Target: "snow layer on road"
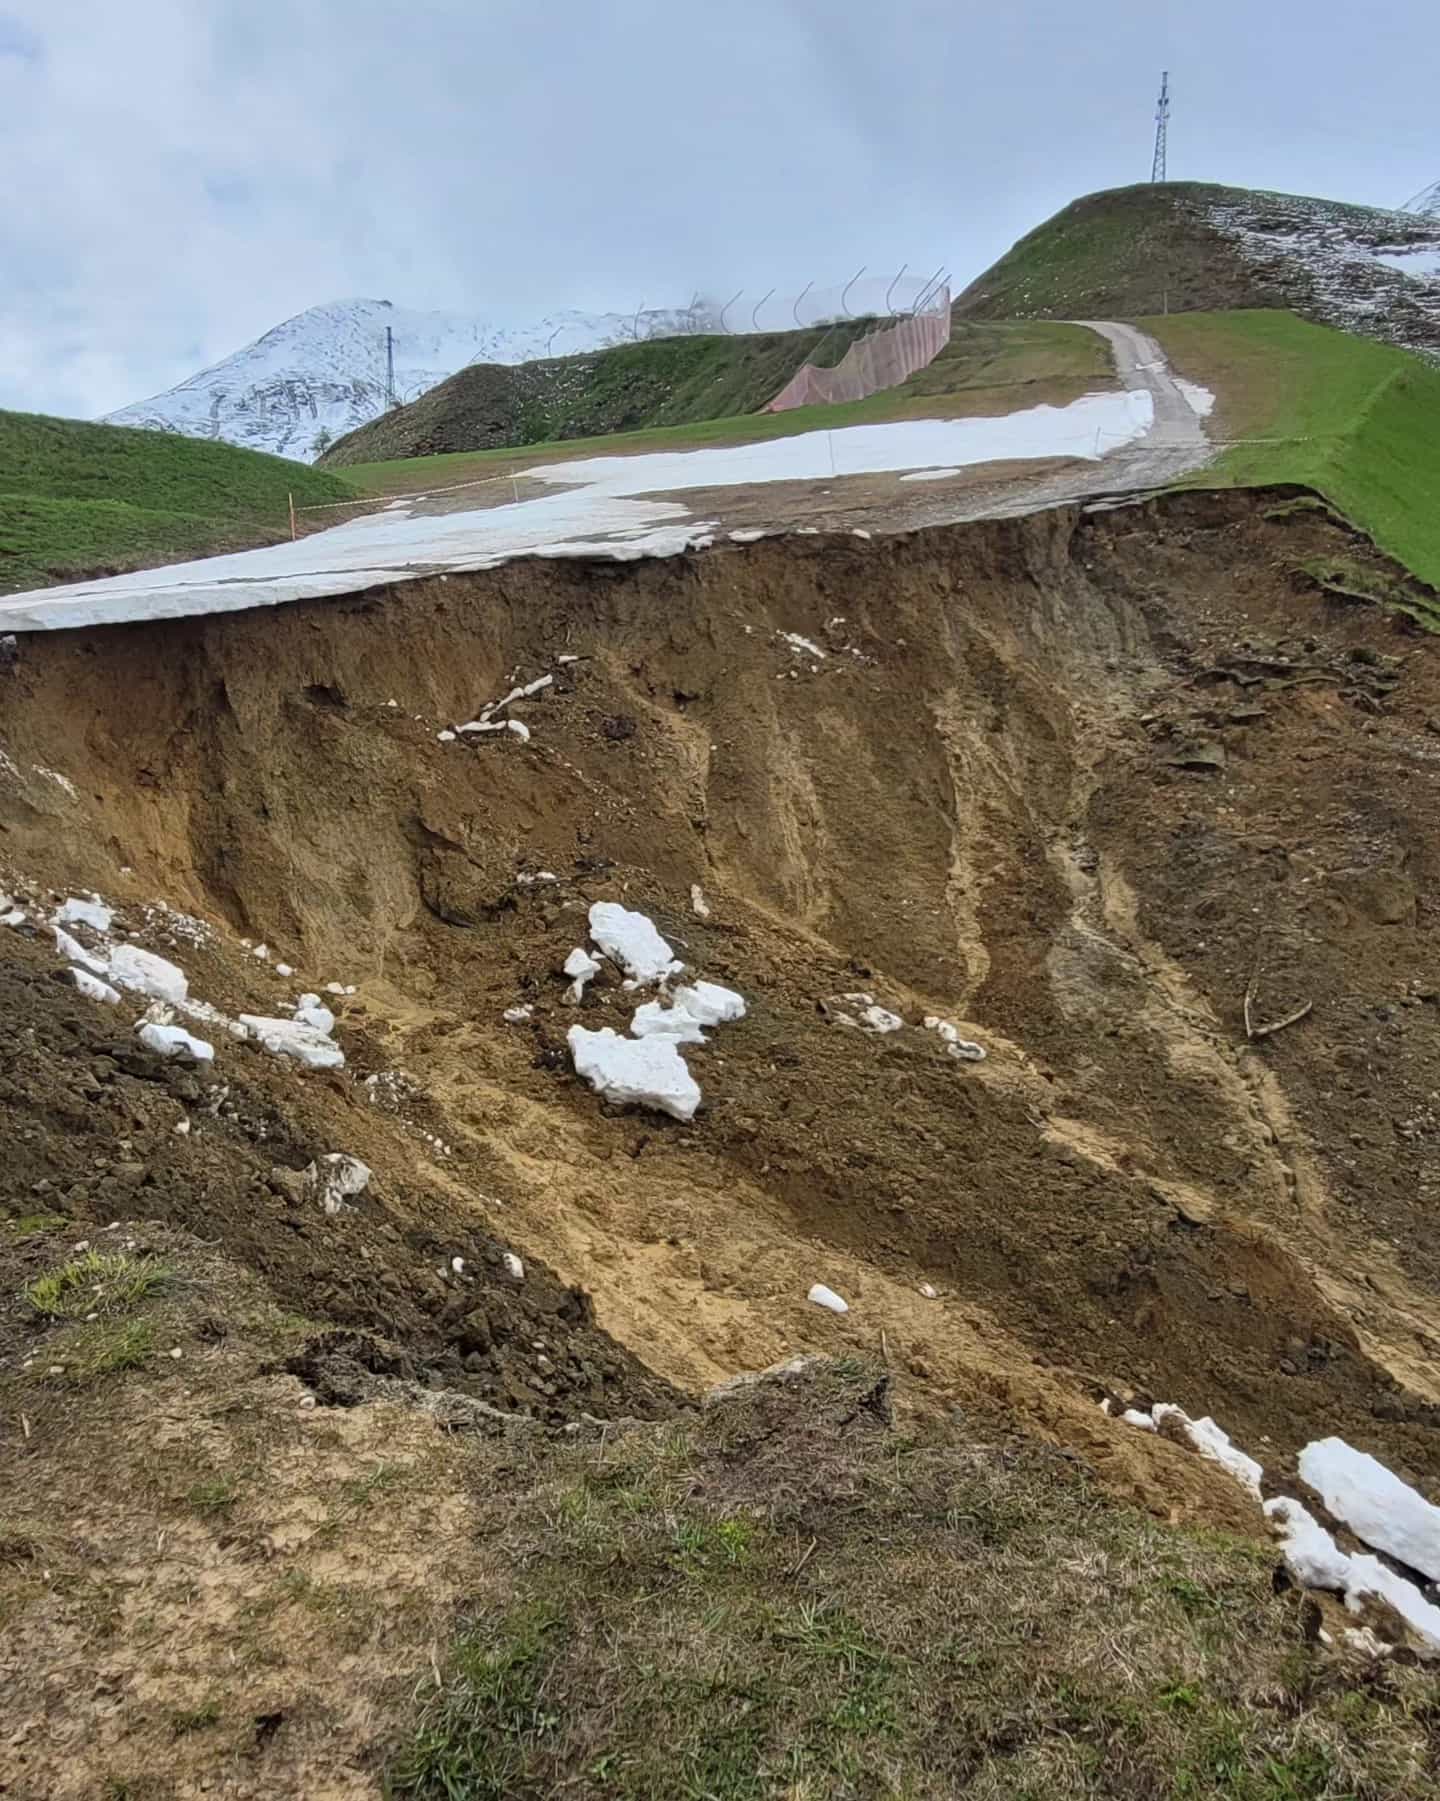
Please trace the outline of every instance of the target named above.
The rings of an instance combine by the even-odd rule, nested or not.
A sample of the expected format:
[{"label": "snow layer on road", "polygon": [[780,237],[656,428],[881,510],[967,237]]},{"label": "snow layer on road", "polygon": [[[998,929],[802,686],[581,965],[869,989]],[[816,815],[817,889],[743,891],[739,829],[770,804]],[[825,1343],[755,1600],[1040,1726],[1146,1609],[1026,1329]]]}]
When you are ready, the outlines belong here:
[{"label": "snow layer on road", "polygon": [[1154,422],[1154,397],[1143,389],[1090,395],[1061,408],[1041,406],[994,418],[914,420],[813,432],[750,444],[624,457],[594,458],[536,467],[529,478],[562,491],[487,509],[418,516],[387,509],[292,543],[0,598],[0,629],[30,631],[198,615],[342,594],[408,578],[489,568],[519,555],[630,559],[677,554],[712,542],[715,522],[694,520],[685,505],[656,495],[758,483],[804,481],[1011,460],[1064,458],[1092,460],[1143,438]]},{"label": "snow layer on road", "polygon": [[1215,395],[1210,390],[1198,384],[1177,377],[1175,384],[1183,395],[1194,413],[1201,418],[1207,417],[1212,413],[1215,403]]}]

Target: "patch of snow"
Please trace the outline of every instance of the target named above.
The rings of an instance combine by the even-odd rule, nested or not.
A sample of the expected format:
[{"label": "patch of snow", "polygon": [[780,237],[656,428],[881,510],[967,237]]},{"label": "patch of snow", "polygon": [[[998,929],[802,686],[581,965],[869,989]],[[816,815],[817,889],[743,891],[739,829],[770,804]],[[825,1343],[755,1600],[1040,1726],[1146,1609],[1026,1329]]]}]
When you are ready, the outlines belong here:
[{"label": "patch of snow", "polygon": [[911,472],[899,476],[902,483],[926,483],[952,478],[963,473],[959,467],[947,467]]},{"label": "patch of snow", "polygon": [[275,966],[275,973],[283,978],[287,978],[294,973],[292,966],[283,962],[278,962]]},{"label": "patch of snow", "polygon": [[444,743],[455,742],[457,735],[454,731],[446,730],[442,730],[437,735],[437,741]]},{"label": "patch of snow", "polygon": [[332,1034],[335,1026],[335,1016],[331,1010],[318,1002],[318,997],[313,997],[312,1004],[305,1004],[302,996],[302,1004],[297,1007],[293,1015],[294,1021],[312,1028],[323,1035],[328,1036]]},{"label": "patch of snow", "polygon": [[70,975],[73,984],[78,991],[91,999],[108,1004],[118,1004],[121,998],[118,991],[92,973],[82,968],[71,968]]},{"label": "patch of snow", "polygon": [[638,1039],[654,1037],[667,1038],[678,1044],[700,1044],[706,1041],[699,1022],[682,1006],[667,1006],[659,1000],[645,1003],[635,1011],[629,1029],[632,1036]]},{"label": "patch of snow", "polygon": [[1440,1651],[1440,1609],[1426,1601],[1415,1584],[1394,1572],[1373,1555],[1359,1554],[1350,1559],[1350,1577],[1345,1589],[1345,1601],[1348,1611],[1362,1612],[1367,1596],[1379,1596],[1389,1603],[1429,1649]]},{"label": "patch of snow", "polygon": [[502,1016],[505,1022],[511,1024],[518,1024],[526,1022],[532,1017],[534,1007],[527,1004],[506,1009]]},{"label": "patch of snow", "polygon": [[237,1022],[271,1054],[291,1058],[311,1068],[323,1069],[344,1067],[344,1054],[339,1045],[312,1026],[293,1020],[241,1014]]},{"label": "patch of snow", "polygon": [[58,953],[73,964],[97,976],[110,975],[110,964],[103,958],[88,951],[58,924],[52,927]]},{"label": "patch of snow", "polygon": [[27,915],[25,910],[17,906],[13,906],[0,915],[0,923],[13,928],[18,927],[26,922]]},{"label": "patch of snow", "polygon": [[656,982],[683,971],[685,965],[674,957],[672,949],[648,917],[614,902],[594,902],[589,910],[589,922],[592,938],[605,954],[624,968],[631,979],[641,984]]},{"label": "patch of snow", "polygon": [[711,918],[711,910],[705,897],[703,889],[699,883],[691,884],[690,893],[691,907],[695,916],[703,920]]},{"label": "patch of snow", "polygon": [[1289,1497],[1278,1497],[1265,1502],[1263,1510],[1277,1536],[1281,1539],[1286,1566],[1296,1581],[1305,1587],[1344,1591],[1350,1579],[1351,1557],[1336,1546],[1333,1538],[1299,1502]]},{"label": "patch of snow", "polygon": [[1193,1447],[1201,1457],[1225,1469],[1256,1499],[1260,1498],[1260,1486],[1263,1470],[1262,1466],[1232,1444],[1227,1434],[1208,1416],[1193,1421],[1180,1407],[1167,1403],[1158,1403],[1151,1415],[1155,1429],[1163,1431],[1167,1426],[1172,1429],[1168,1436],[1176,1436]]},{"label": "patch of snow", "polygon": [[742,528],[731,531],[728,535],[731,541],[744,544],[758,541],[766,535],[766,528]]},{"label": "patch of snow", "polygon": [[956,1059],[974,1062],[985,1061],[988,1053],[981,1045],[963,1038],[953,1023],[935,1016],[926,1016],[924,1020],[925,1028],[936,1032],[946,1045],[948,1055]]},{"label": "patch of snow", "polygon": [[213,1046],[176,1026],[144,1021],[136,1027],[136,1034],[140,1042],[154,1053],[166,1058],[187,1056],[198,1062],[211,1062],[215,1056]]},{"label": "patch of snow", "polygon": [[777,632],[776,636],[788,645],[793,654],[809,656],[817,660],[823,660],[827,653],[811,640],[799,634],[791,632]]},{"label": "patch of snow", "polygon": [[523,1281],[525,1276],[525,1267],[521,1258],[513,1252],[507,1251],[502,1255],[502,1261],[508,1274],[516,1281]]},{"label": "patch of snow", "polygon": [[1345,1629],[1342,1633],[1342,1640],[1349,1648],[1362,1655],[1378,1659],[1389,1655],[1392,1648],[1377,1637],[1373,1631],[1367,1627]]},{"label": "patch of snow", "polygon": [[746,1016],[746,1004],[741,994],[720,985],[704,981],[698,981],[673,989],[672,1000],[676,1006],[682,1008],[701,1025],[707,1027],[738,1021]]},{"label": "patch of snow", "polygon": [[838,1314],[846,1314],[849,1310],[848,1304],[841,1296],[824,1284],[815,1283],[808,1292],[807,1298],[809,1302]]},{"label": "patch of snow", "polygon": [[587,984],[601,970],[601,963],[582,947],[576,947],[569,954],[563,966],[563,973],[573,978],[568,993],[572,1002],[577,1005],[581,1002]]},{"label": "patch of snow", "polygon": [[1366,1542],[1434,1580],[1440,1580],[1440,1511],[1374,1457],[1357,1450],[1337,1436],[1308,1444],[1300,1454],[1298,1466],[1301,1479],[1321,1496],[1327,1509]]},{"label": "patch of snow", "polygon": [[877,1005],[871,1005],[863,1008],[859,1015],[859,1022],[862,1029],[877,1035],[886,1035],[900,1030],[903,1026],[903,1018]]},{"label": "patch of snow", "polygon": [[505,722],[505,728],[523,742],[528,742],[531,737],[530,729],[521,721],[516,719],[511,719]]},{"label": "patch of snow", "polygon": [[60,772],[48,768],[44,766],[35,765],[35,773],[59,786],[70,798],[74,799],[78,798],[78,793],[72,781]]},{"label": "patch of snow", "polygon": [[68,898],[52,916],[52,923],[61,926],[83,924],[103,935],[109,933],[113,920],[113,911],[95,896],[88,900],[76,897]]},{"label": "patch of snow", "polygon": [[1423,280],[1432,280],[1440,276],[1440,247],[1418,247],[1410,251],[1380,252],[1372,253],[1374,261],[1407,276]]},{"label": "patch of snow", "polygon": [[270,954],[269,948],[267,944],[262,942],[254,946],[251,954],[257,959],[263,961],[268,961]]},{"label": "patch of snow", "polygon": [[576,1024],[567,1034],[576,1072],[605,1099],[615,1104],[648,1106],[684,1122],[692,1119],[701,1099],[701,1091],[688,1070],[673,1039],[655,1037],[644,1039],[623,1038],[607,1027],[594,1032]]}]

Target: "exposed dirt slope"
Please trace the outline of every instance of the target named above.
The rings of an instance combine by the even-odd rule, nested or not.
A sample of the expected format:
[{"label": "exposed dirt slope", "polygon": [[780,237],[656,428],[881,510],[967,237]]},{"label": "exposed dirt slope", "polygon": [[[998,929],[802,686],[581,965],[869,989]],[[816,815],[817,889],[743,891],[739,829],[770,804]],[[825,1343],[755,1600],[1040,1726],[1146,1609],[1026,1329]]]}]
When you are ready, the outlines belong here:
[{"label": "exposed dirt slope", "polygon": [[[403,1065],[429,1096],[456,1158],[424,1172],[437,1191],[491,1197],[514,1244],[595,1293],[600,1322],[667,1378],[692,1386],[812,1343],[886,1341],[936,1388],[1109,1442],[1092,1410],[1105,1382],[1154,1390],[1287,1452],[1322,1427],[1375,1436],[1404,1464],[1430,1459],[1430,1266],[1424,1207],[1434,1075],[1427,982],[1434,655],[1373,611],[1324,600],[1294,565],[1338,534],[1322,516],[1267,522],[1249,500],[1193,499],[1083,520],[1064,512],[873,543],[792,540],[637,567],[525,565],[347,603],[27,640],[7,683],[8,756],[68,775],[78,797],[31,773],[5,785],[6,857],[16,872],[184,906],[360,983],[352,1072]],[[695,1128],[604,1115],[566,1068],[560,966],[594,897],[625,897],[684,939],[695,966],[750,996],[751,1018],[693,1058],[709,1103]],[[860,986],[907,1016],[948,1015],[991,1048],[988,1064],[958,1067],[920,1027],[878,1041],[827,1020],[827,998]],[[548,666],[560,679],[530,711],[532,742],[437,743],[436,730]],[[1237,1026],[1261,924],[1262,1005],[1277,1009],[1314,992],[1316,1018],[1252,1051]],[[197,975],[197,993],[235,1007],[253,978],[240,957]],[[816,1278],[850,1294],[853,1315],[836,1325],[803,1303]],[[622,1023],[630,997],[601,982],[580,1017]],[[693,882],[712,896],[709,922],[688,917]],[[803,633],[829,654],[797,654],[776,632]],[[523,1027],[499,1022],[517,1000],[536,1009]],[[941,1306],[916,1296],[924,1278],[947,1291]]]},{"label": "exposed dirt slope", "polygon": [[1432,355],[1440,354],[1440,281],[1420,279],[1376,256],[1440,248],[1440,227],[1431,219],[1331,201],[1196,183],[1170,183],[1109,190],[1077,200],[1023,238],[956,299],[955,318],[1132,318],[1178,312],[1287,307],[1305,317]]}]

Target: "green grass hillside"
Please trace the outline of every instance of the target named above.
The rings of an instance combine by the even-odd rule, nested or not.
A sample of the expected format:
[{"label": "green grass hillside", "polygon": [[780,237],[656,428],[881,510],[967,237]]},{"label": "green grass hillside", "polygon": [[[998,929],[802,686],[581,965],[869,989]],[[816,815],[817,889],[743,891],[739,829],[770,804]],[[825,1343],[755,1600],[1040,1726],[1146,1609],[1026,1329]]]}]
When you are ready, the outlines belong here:
[{"label": "green grass hillside", "polygon": [[602,435],[648,427],[675,425],[755,411],[764,406],[807,359],[831,367],[874,322],[859,320],[801,331],[767,334],[683,336],[624,345],[597,352],[511,365],[477,364],[464,369],[405,407],[397,408],[340,439],[322,459],[327,466]]},{"label": "green grass hillside", "polygon": [[1159,339],[1178,372],[1209,387],[1222,398],[1210,428],[1218,438],[1236,439],[1215,464],[1193,476],[1193,483],[1227,486],[1295,484],[1313,488],[1424,581],[1440,589],[1440,369],[1405,351],[1306,322],[1285,311],[1241,311],[1232,313],[1146,319],[1142,323]]},{"label": "green grass hillside", "polygon": [[1072,203],[1024,237],[956,299],[956,318],[1127,318],[1178,312],[1289,308],[1313,320],[1440,356],[1440,291],[1374,259],[1373,253],[1440,244],[1440,225],[1436,221],[1333,201],[1197,183],[1145,184],[1093,194]]},{"label": "green grass hillside", "polygon": [[273,541],[288,533],[288,493],[301,505],[352,498],[354,491],[344,480],[294,462],[235,447],[168,434],[0,410],[0,592],[9,592]]}]

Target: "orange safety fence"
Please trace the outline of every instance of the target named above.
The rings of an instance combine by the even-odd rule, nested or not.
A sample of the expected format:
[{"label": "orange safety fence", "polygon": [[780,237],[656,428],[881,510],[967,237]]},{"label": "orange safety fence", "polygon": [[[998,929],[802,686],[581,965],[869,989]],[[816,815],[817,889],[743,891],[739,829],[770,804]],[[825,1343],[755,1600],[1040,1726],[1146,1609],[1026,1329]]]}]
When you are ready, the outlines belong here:
[{"label": "orange safety fence", "polygon": [[853,344],[839,363],[828,369],[805,363],[764,410],[772,413],[804,406],[855,401],[898,386],[935,360],[951,336],[951,302],[948,286],[937,293],[923,311],[907,316]]}]

